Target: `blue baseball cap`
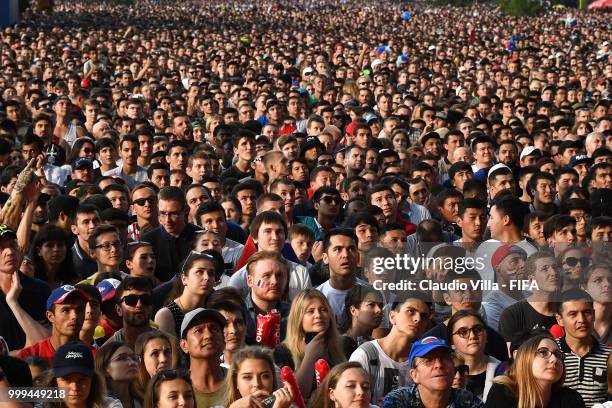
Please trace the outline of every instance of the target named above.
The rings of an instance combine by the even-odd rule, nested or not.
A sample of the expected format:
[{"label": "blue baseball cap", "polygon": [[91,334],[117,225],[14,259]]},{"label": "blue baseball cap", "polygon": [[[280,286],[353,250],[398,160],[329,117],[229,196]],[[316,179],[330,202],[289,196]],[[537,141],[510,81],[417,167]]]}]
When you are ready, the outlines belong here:
[{"label": "blue baseball cap", "polygon": [[413,362],[415,357],[422,357],[426,355],[433,350],[440,348],[450,351],[453,351],[448,344],[443,340],[439,338],[433,336],[429,336],[413,343],[411,349],[409,356],[409,363],[412,368],[414,368]]},{"label": "blue baseball cap", "polygon": [[119,280],[112,278],[108,278],[110,279],[105,279],[99,282],[96,287],[100,293],[103,302],[113,299],[115,296],[116,291],[121,282]]},{"label": "blue baseball cap", "polygon": [[52,309],[53,305],[60,304],[64,302],[68,297],[74,296],[78,296],[82,298],[86,302],[90,300],[90,297],[83,291],[71,285],[63,285],[53,290],[47,300],[46,306],[48,311]]},{"label": "blue baseball cap", "polygon": [[93,162],[90,160],[86,158],[80,158],[73,162],[72,168],[73,170],[76,169],[87,166],[93,168]]}]

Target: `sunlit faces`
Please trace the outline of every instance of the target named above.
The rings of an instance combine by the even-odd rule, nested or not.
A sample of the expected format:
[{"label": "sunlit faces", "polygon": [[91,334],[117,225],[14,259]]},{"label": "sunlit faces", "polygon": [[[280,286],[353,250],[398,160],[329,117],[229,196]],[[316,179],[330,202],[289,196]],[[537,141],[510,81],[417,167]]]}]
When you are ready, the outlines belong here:
[{"label": "sunlit faces", "polygon": [[240,311],[232,311],[220,309],[219,311],[226,320],[226,324],[224,328],[225,350],[227,352],[233,353],[244,347],[246,334],[246,323],[245,318]]},{"label": "sunlit faces", "polygon": [[286,290],[289,278],[289,271],[287,266],[274,259],[266,259],[261,259],[250,265],[247,277],[247,284],[251,289],[252,298],[260,299],[269,302],[275,302],[279,300]]},{"label": "sunlit faces", "polygon": [[251,358],[243,360],[242,362],[236,376],[236,386],[241,396],[246,396],[258,391],[263,391],[268,394],[271,394],[274,388],[274,381],[275,377],[274,372],[274,368],[270,366],[266,360]]},{"label": "sunlit faces", "polygon": [[147,373],[152,377],[161,370],[170,369],[172,368],[172,357],[173,353],[171,345],[165,338],[153,338],[147,342],[144,348],[142,359]]},{"label": "sunlit faces", "polygon": [[575,299],[577,300],[566,301],[562,303],[559,313],[557,313],[556,317],[558,324],[564,328],[566,336],[573,339],[579,339],[584,340],[590,338],[592,335],[592,331],[595,318],[595,311],[593,307],[593,303],[589,300],[583,299]]},{"label": "sunlit faces", "polygon": [[57,387],[66,390],[66,395],[65,402],[68,407],[80,407],[85,406],[91,390],[92,382],[92,377],[77,373],[73,373],[65,376],[56,378],[57,383]]},{"label": "sunlit faces", "polygon": [[204,296],[212,292],[213,289],[216,284],[216,267],[215,262],[211,259],[196,259],[187,271],[181,275],[181,280],[186,290],[196,295]]},{"label": "sunlit faces", "polygon": [[551,339],[543,339],[538,346],[537,352],[532,364],[532,374],[537,381],[551,384],[556,382],[561,378],[563,371],[563,365],[562,354],[557,344]]},{"label": "sunlit faces", "polygon": [[302,322],[302,330],[306,333],[318,333],[327,331],[331,322],[331,312],[325,304],[320,300],[316,298],[313,298],[306,308]]},{"label": "sunlit faces", "polygon": [[114,381],[123,382],[130,382],[135,380],[138,374],[138,356],[134,354],[133,350],[127,346],[121,346],[113,353],[108,364],[105,366],[106,373],[104,373]]},{"label": "sunlit faces", "polygon": [[173,380],[165,381],[160,385],[159,392],[159,399],[154,408],[195,408],[195,400],[192,386],[182,378],[177,378]]},{"label": "sunlit faces", "polygon": [[535,279],[539,291],[552,293],[560,291],[562,286],[562,282],[560,270],[555,258],[551,257],[544,257],[536,260],[534,263],[534,270],[528,278]]},{"label": "sunlit faces", "polygon": [[588,276],[584,289],[591,295],[595,302],[604,303],[608,303],[612,302],[612,271],[608,268],[602,265],[603,266],[597,266],[590,270]]},{"label": "sunlit faces", "polygon": [[371,399],[371,389],[369,375],[361,368],[348,368],[341,374],[336,383],[335,388],[330,388],[328,392],[330,400],[334,402],[335,407],[340,408],[369,408]]}]

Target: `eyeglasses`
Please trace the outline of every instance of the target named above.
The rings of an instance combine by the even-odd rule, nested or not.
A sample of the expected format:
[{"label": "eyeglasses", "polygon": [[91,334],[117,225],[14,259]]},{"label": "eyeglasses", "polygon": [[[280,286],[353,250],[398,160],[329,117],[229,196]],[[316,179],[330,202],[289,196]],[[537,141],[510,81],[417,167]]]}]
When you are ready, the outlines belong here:
[{"label": "eyeglasses", "polygon": [[138,304],[139,300],[143,306],[148,306],[153,304],[153,299],[152,295],[148,294],[144,294],[140,295],[132,294],[134,295],[128,295],[124,296],[121,300],[123,302],[127,305],[133,307],[134,307]]},{"label": "eyeglasses", "polygon": [[551,355],[554,355],[557,359],[558,360],[563,360],[564,358],[564,354],[560,350],[556,350],[552,351],[546,348],[540,348],[536,350],[536,356],[547,360],[550,359]]},{"label": "eyeglasses", "polygon": [[578,262],[584,268],[589,266],[592,260],[588,257],[579,257],[581,258],[573,257],[567,257],[563,262],[567,265],[571,267],[578,265]]},{"label": "eyeglasses", "polygon": [[454,332],[453,335],[457,335],[462,338],[464,339],[468,339],[471,331],[475,335],[473,336],[479,337],[485,330],[485,328],[481,325],[476,325],[475,327],[469,328],[463,327]]},{"label": "eyeglasses", "polygon": [[456,371],[462,376],[468,375],[469,371],[469,367],[466,365],[460,365],[456,367],[455,366]]},{"label": "eyeglasses", "polygon": [[122,354],[117,357],[118,358],[111,359],[111,362],[125,362],[129,361],[140,362],[140,356],[137,354]]},{"label": "eyeglasses", "polygon": [[328,159],[326,160],[321,160],[317,161],[317,164],[320,165],[329,165],[334,164],[334,160],[332,159]]},{"label": "eyeglasses", "polygon": [[451,356],[449,352],[448,354],[444,354],[435,356],[426,356],[420,357],[420,359],[419,363],[414,367],[419,366],[424,366],[429,367],[433,366],[436,361],[440,362],[440,364],[443,364],[452,363]]},{"label": "eyeglasses", "polygon": [[151,196],[149,197],[145,197],[134,200],[133,199],[133,203],[139,205],[139,206],[143,206],[147,203],[151,204],[149,205],[154,205],[157,203],[157,199],[155,196]]},{"label": "eyeglasses", "polygon": [[340,197],[336,196],[322,196],[320,200],[327,204],[331,204],[334,203],[338,205],[343,205],[344,202]]},{"label": "eyeglasses", "polygon": [[184,211],[179,211],[169,212],[159,211],[159,217],[162,218],[176,218],[180,216],[180,215],[184,213]]},{"label": "eyeglasses", "polygon": [[113,241],[115,242],[106,243],[95,246],[94,249],[101,249],[104,251],[108,252],[113,248],[118,249],[122,247],[122,245],[121,241]]}]

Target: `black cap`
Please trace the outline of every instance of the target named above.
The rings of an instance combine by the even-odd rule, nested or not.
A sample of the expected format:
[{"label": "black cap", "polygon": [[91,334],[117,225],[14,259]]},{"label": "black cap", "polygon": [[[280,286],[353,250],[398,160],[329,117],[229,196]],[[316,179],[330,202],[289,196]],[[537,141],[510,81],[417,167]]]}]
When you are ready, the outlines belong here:
[{"label": "black cap", "polygon": [[17,239],[17,235],[16,232],[7,225],[5,224],[0,224],[0,239],[9,238]]},{"label": "black cap", "polygon": [[63,377],[75,373],[79,373],[91,377],[95,373],[94,359],[91,349],[85,343],[78,341],[73,341],[63,345],[55,352],[52,363],[53,373],[55,377]]},{"label": "black cap", "polygon": [[309,150],[313,148],[318,147],[323,151],[325,150],[325,145],[315,136],[310,136],[312,137],[308,137],[301,143],[300,148],[300,154],[302,157],[304,153]]}]

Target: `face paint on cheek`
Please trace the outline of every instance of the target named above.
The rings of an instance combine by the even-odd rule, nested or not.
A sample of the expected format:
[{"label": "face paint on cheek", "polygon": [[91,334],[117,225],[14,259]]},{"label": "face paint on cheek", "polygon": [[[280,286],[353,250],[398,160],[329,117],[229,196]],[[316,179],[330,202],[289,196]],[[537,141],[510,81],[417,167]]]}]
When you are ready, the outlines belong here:
[{"label": "face paint on cheek", "polygon": [[269,284],[266,281],[259,279],[261,280],[256,280],[255,285],[260,288],[264,288]]}]

